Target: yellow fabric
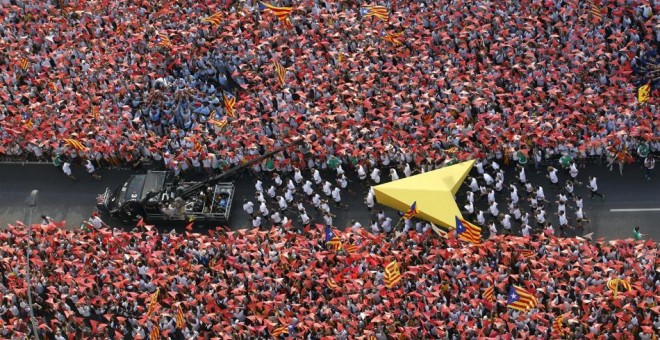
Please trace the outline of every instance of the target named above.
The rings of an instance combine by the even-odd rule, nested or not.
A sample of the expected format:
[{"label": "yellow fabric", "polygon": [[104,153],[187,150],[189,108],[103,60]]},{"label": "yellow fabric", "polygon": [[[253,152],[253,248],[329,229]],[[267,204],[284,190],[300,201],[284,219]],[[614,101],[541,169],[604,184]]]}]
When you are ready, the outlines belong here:
[{"label": "yellow fabric", "polygon": [[469,173],[475,161],[471,160],[425,173],[383,184],[374,187],[375,196],[378,203],[403,212],[407,211],[413,202],[417,201],[416,208],[418,213],[415,217],[419,219],[428,221],[449,229],[455,229],[455,217],[463,218],[455,201],[454,196]]}]

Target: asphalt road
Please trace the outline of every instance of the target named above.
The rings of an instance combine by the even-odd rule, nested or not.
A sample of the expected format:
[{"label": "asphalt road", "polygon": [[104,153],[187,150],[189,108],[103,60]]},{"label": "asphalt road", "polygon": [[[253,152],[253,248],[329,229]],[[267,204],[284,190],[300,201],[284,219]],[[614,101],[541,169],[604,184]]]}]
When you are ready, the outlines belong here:
[{"label": "asphalt road", "polygon": [[[29,211],[24,201],[32,189],[39,189],[39,201],[33,215],[33,222],[39,222],[41,213],[58,220],[66,220],[69,227],[79,227],[95,208],[96,195],[104,191],[106,187],[115,188],[120,185],[134,172],[126,170],[110,169],[100,169],[103,178],[98,181],[87,175],[82,167],[74,167],[73,172],[79,181],[73,181],[52,165],[42,165],[0,164],[0,226],[29,219]],[[588,188],[577,188],[577,193],[585,197],[585,212],[591,221],[584,233],[594,232],[594,238],[614,239],[631,237],[633,227],[638,224],[647,238],[660,240],[660,177],[656,176],[652,181],[645,180],[641,166],[637,164],[627,166],[624,170],[624,176],[620,176],[617,169],[611,172],[601,165],[592,165],[580,170],[580,181],[586,182],[586,175],[596,175],[600,191],[606,195],[606,200],[596,199],[590,201]],[[348,207],[338,209],[333,207],[334,224],[342,229],[355,220],[367,226],[372,216],[363,202],[367,187],[359,185],[354,177],[350,176],[352,183],[348,186],[356,194],[342,193],[343,202]],[[250,226],[249,218],[242,210],[243,197],[255,201],[254,177],[246,172],[234,180],[237,190],[232,210],[231,228],[235,229]],[[548,199],[554,198],[557,192],[551,189],[544,173],[536,174],[530,166],[529,177],[533,183],[543,185]],[[320,217],[316,217],[313,209],[307,203],[309,216],[322,224]],[[396,221],[396,211],[377,206]],[[506,182],[513,180],[514,172],[507,169],[505,176]],[[118,221],[107,219],[108,224],[120,227],[133,227],[123,225]],[[457,195],[459,206],[463,205],[463,191]],[[545,209],[550,213],[556,211],[556,204]],[[323,173],[324,178],[333,179],[330,173]],[[504,210],[505,205],[500,200],[500,211]],[[297,218],[292,208],[290,218]],[[271,181],[265,180],[265,189]],[[384,182],[389,176],[382,176]],[[616,209],[629,209],[623,212]]]}]

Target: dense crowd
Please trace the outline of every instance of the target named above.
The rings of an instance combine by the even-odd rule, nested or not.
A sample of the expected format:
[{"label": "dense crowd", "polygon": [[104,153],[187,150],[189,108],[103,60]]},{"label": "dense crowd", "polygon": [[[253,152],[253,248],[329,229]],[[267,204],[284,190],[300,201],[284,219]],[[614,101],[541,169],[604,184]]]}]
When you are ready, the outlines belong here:
[{"label": "dense crowd", "polygon": [[[338,234],[343,244],[342,251],[326,246],[322,224],[298,231],[288,228],[228,232],[219,229],[209,235],[160,233],[147,226],[135,232],[91,228],[90,232],[65,230],[51,220],[33,227],[31,262],[34,311],[41,339],[103,338],[118,339],[145,339],[158,325],[159,334],[173,339],[210,338],[245,339],[268,338],[277,333],[303,339],[347,339],[373,335],[377,339],[408,338],[446,338],[450,339],[499,336],[505,338],[558,338],[561,331],[571,338],[627,338],[650,339],[660,330],[660,285],[656,242],[625,240],[593,243],[581,238],[527,237],[496,237],[485,241],[482,246],[472,246],[454,238],[444,239],[432,233],[399,233],[391,237],[376,236],[360,230]],[[26,226],[17,225],[1,231],[0,334],[7,339],[19,339],[31,332],[25,275]],[[537,307],[521,311],[507,308],[508,291],[514,284],[531,292],[538,301]],[[394,259],[399,263],[402,279],[393,288],[384,287],[384,267]],[[617,278],[630,283],[630,289],[619,288],[616,297],[606,281]],[[493,298],[483,292],[493,285]],[[176,323],[179,307],[184,320]]]},{"label": "dense crowd", "polygon": [[[284,143],[294,136],[303,136],[308,142],[272,165],[282,169],[293,163],[302,168],[324,162],[335,155],[344,163],[384,163],[386,158],[407,157],[416,165],[487,156],[517,159],[539,149],[549,157],[566,152],[577,158],[606,155],[608,151],[626,156],[644,141],[652,152],[660,150],[658,115],[653,96],[648,104],[638,105],[629,77],[636,58],[659,45],[660,31],[658,20],[659,1],[608,1],[598,5],[599,19],[586,1],[556,1],[548,5],[541,1],[498,2],[398,1],[390,6],[388,21],[362,15],[360,8],[367,3],[348,1],[303,1],[290,3],[295,6],[289,29],[271,13],[260,11],[258,1],[243,1],[17,1],[3,0],[0,12],[0,69],[3,75],[0,84],[0,154],[14,158],[47,160],[59,154],[72,158],[79,156],[107,164],[154,158],[172,168],[188,168],[197,162],[219,169],[252,157],[261,149]],[[287,68],[282,86],[273,68],[274,61]],[[223,104],[225,97],[236,98],[234,119]],[[221,14],[218,26],[201,20],[217,12]],[[383,40],[384,36],[400,34],[400,44]],[[66,143],[69,138],[81,144]]]}]

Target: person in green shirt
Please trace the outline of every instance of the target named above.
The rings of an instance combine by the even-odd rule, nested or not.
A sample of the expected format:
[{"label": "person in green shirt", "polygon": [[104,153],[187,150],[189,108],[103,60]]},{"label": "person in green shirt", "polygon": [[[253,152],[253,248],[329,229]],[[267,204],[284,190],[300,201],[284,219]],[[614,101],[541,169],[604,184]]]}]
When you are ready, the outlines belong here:
[{"label": "person in green shirt", "polygon": [[643,235],[641,234],[639,230],[641,228],[638,226],[636,226],[633,231],[633,237],[635,241],[641,240]]},{"label": "person in green shirt", "polygon": [[572,158],[568,153],[565,153],[561,156],[560,161],[560,162],[562,166],[564,169],[568,169],[570,165]]},{"label": "person in green shirt", "polygon": [[57,154],[53,159],[53,165],[57,167],[60,167],[63,163],[62,158],[60,154]]},{"label": "person in green shirt", "polygon": [[528,160],[526,155],[523,152],[519,151],[517,153],[518,163],[523,166],[525,166]]},{"label": "person in green shirt", "polygon": [[650,151],[649,146],[645,143],[641,143],[637,148],[637,152],[639,156],[643,159],[647,157]]}]

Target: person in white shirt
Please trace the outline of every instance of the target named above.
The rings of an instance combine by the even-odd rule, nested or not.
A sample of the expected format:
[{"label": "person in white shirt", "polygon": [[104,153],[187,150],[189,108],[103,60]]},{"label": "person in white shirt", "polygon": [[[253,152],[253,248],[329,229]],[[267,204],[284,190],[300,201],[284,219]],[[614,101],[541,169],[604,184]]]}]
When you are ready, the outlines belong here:
[{"label": "person in white shirt", "polygon": [[529,223],[530,214],[527,212],[524,213],[523,213],[520,219],[520,222],[523,224],[529,224]]},{"label": "person in white shirt", "polygon": [[255,183],[255,188],[257,192],[263,192],[263,183],[259,180],[258,179]]},{"label": "person in white shirt", "polygon": [[286,189],[284,196],[285,199],[287,203],[291,203],[292,202],[294,198],[293,193],[294,195],[294,191],[290,190],[291,189]]},{"label": "person in white shirt", "polygon": [[257,192],[255,196],[256,197],[258,202],[263,203],[267,202],[266,201],[264,195],[263,197],[263,192]]},{"label": "person in white shirt", "polygon": [[275,211],[270,217],[273,222],[275,226],[279,226],[282,221],[282,217],[281,217],[279,212]]},{"label": "person in white shirt", "polygon": [[286,184],[287,189],[293,191],[295,194],[296,188],[296,186],[294,182],[290,179],[287,182],[287,186]]},{"label": "person in white shirt", "polygon": [[260,213],[261,213],[263,217],[268,217],[269,213],[269,211],[265,203],[266,202],[261,202],[260,207]]},{"label": "person in white shirt", "polygon": [[541,225],[545,223],[545,217],[546,213],[542,208],[538,208],[538,209],[535,216],[537,221],[539,225]]},{"label": "person in white shirt", "polygon": [[493,204],[491,203],[495,202],[495,191],[492,189],[488,189],[487,197],[488,201],[488,204]]},{"label": "person in white shirt", "polygon": [[518,191],[515,185],[511,184],[510,187],[510,199],[511,203],[516,204],[517,204],[519,200]]},{"label": "person in white shirt", "polygon": [[523,237],[529,238],[531,235],[531,233],[532,229],[530,225],[526,224],[523,224],[521,232]]},{"label": "person in white shirt", "polygon": [[276,194],[276,189],[274,185],[272,185],[268,188],[267,192],[268,196],[272,199],[273,198],[275,198]]},{"label": "person in white shirt", "polygon": [[586,218],[581,207],[578,207],[576,211],[576,220],[578,227],[582,228],[584,227],[584,223],[588,223],[591,221],[590,220]]},{"label": "person in white shirt", "polygon": [[380,232],[380,229],[377,221],[375,220],[376,219],[372,220],[372,223],[370,227],[371,231],[371,233],[377,236]]},{"label": "person in white shirt", "polygon": [[520,183],[524,185],[527,182],[525,168],[522,166],[518,165],[519,173],[518,171],[518,176],[517,176]]},{"label": "person in white shirt", "polygon": [[390,217],[386,217],[382,224],[382,228],[385,233],[390,233],[392,230],[392,220]]},{"label": "person in white shirt", "polygon": [[468,201],[466,205],[464,205],[465,210],[465,214],[469,216],[471,216],[474,212],[474,206],[472,202]]},{"label": "person in white shirt", "polygon": [[541,186],[539,186],[536,191],[536,196],[539,202],[543,201],[547,203],[548,203],[545,196],[543,187]]},{"label": "person in white shirt", "polygon": [[348,182],[346,177],[343,173],[342,175],[338,176],[337,183],[340,188],[345,189],[348,187]]},{"label": "person in white shirt", "polygon": [[466,191],[466,198],[468,202],[473,203],[474,203],[474,193],[472,191],[468,191],[467,193]]},{"label": "person in white shirt", "polygon": [[276,197],[280,211],[283,212],[287,210],[288,209],[288,205],[285,199],[281,196],[278,196]]},{"label": "person in white shirt", "polygon": [[574,196],[574,185],[572,181],[571,180],[567,180],[566,183],[565,188],[564,188],[569,198]]},{"label": "person in white shirt", "polygon": [[93,212],[91,217],[89,219],[90,224],[97,230],[103,228],[109,228],[109,226],[99,217],[97,212]]},{"label": "person in white shirt", "polygon": [[358,178],[362,181],[366,180],[367,176],[366,172],[363,166],[362,165],[358,165],[357,171],[358,175]]},{"label": "person in white shirt", "polygon": [[332,186],[330,182],[329,181],[325,181],[324,186],[323,184],[322,190],[326,196],[331,196],[332,194]]},{"label": "person in white shirt", "polygon": [[477,178],[470,177],[469,182],[470,180],[469,187],[472,193],[479,191],[479,187],[480,188],[476,179]]},{"label": "person in white shirt", "polygon": [[551,166],[547,168],[549,172],[547,176],[550,180],[551,184],[556,187],[560,186],[559,185],[558,183],[559,181],[557,173],[558,171],[557,169]]},{"label": "person in white shirt", "polygon": [[351,228],[354,232],[355,231],[359,229],[362,228],[362,225],[357,221],[353,220],[351,223]]},{"label": "person in white shirt", "polygon": [[251,201],[247,201],[247,199],[244,199],[244,201],[243,208],[246,213],[252,217],[253,217],[254,211],[254,205]]},{"label": "person in white shirt", "polygon": [[490,186],[494,183],[494,179],[493,178],[490,174],[486,173],[484,173],[483,177],[486,185],[489,186]]},{"label": "person in white shirt", "polygon": [[566,203],[561,201],[557,201],[558,207],[557,213],[559,214],[567,212],[566,211]]},{"label": "person in white shirt", "polygon": [[379,184],[380,182],[380,171],[378,168],[374,168],[371,174],[371,178],[374,183]]},{"label": "person in white shirt", "polygon": [[582,209],[583,207],[583,200],[581,196],[576,196],[574,200],[577,207],[577,208]]},{"label": "person in white shirt", "polygon": [[484,225],[485,223],[485,219],[484,212],[482,210],[478,210],[476,216],[477,223],[480,225]]},{"label": "person in white shirt", "polygon": [[517,205],[513,205],[512,210],[511,208],[511,213],[512,213],[514,218],[518,221],[520,221],[522,217],[522,213],[520,209]]},{"label": "person in white shirt", "polygon": [[369,192],[366,197],[365,202],[369,211],[371,211],[375,205],[374,195],[370,192]]},{"label": "person in white shirt", "polygon": [[560,236],[566,236],[567,234],[568,224],[568,220],[566,217],[565,211],[564,213],[563,211],[559,214]]},{"label": "person in white shirt", "polygon": [[274,173],[273,175],[273,179],[276,186],[279,187],[283,184],[283,182],[279,174],[278,173]]},{"label": "person in white shirt", "polygon": [[101,180],[101,176],[95,173],[95,168],[91,161],[91,160],[88,159],[85,164],[85,166],[88,172],[93,178],[97,180]]},{"label": "person in white shirt", "polygon": [[315,194],[312,198],[312,204],[316,209],[318,214],[321,208],[321,198],[319,194]]},{"label": "person in white shirt", "polygon": [[605,199],[605,195],[602,194],[598,192],[597,178],[592,176],[590,176],[589,179],[589,188],[591,192],[591,198],[593,199],[594,196],[599,196],[603,200]]},{"label": "person in white shirt", "polygon": [[391,168],[390,171],[391,182],[399,179],[399,177],[398,173],[397,173],[395,168]]},{"label": "person in white shirt", "polygon": [[303,178],[303,177],[299,168],[295,167],[294,170],[294,178],[295,182],[299,184],[302,182]]},{"label": "person in white shirt", "polygon": [[411,176],[412,172],[409,164],[407,162],[404,167],[403,172],[406,178]]},{"label": "person in white shirt", "polygon": [[62,170],[69,178],[73,180],[77,180],[77,178],[72,175],[71,166],[71,164],[67,161],[68,162],[64,162],[62,166]]},{"label": "person in white shirt", "polygon": [[324,222],[326,225],[327,226],[332,227],[333,223],[333,221],[332,217],[330,213],[325,213],[323,217],[324,221]]},{"label": "person in white shirt", "polygon": [[252,220],[252,224],[254,228],[259,228],[261,225],[261,217],[259,216],[255,216]]},{"label": "person in white shirt", "polygon": [[499,164],[495,161],[493,161],[495,160],[491,161],[491,165],[490,165],[491,167],[494,171],[498,171],[500,168]]},{"label": "person in white shirt", "polygon": [[504,214],[501,221],[502,225],[506,231],[510,233],[511,231],[512,226],[511,221],[511,216],[508,214]]},{"label": "person in white shirt", "polygon": [[337,208],[338,208],[342,207],[341,202],[341,192],[339,187],[335,187],[331,194],[332,197],[335,202]]},{"label": "person in white shirt", "polygon": [[499,214],[498,205],[498,203],[494,201],[490,204],[489,209],[489,210],[492,216],[496,219]]},{"label": "person in white shirt", "polygon": [[308,215],[306,211],[304,210],[302,210],[300,214],[300,216],[303,226],[307,226],[310,224],[311,220]]},{"label": "person in white shirt", "polygon": [[491,222],[489,225],[489,239],[494,239],[497,235],[497,230],[495,222]]},{"label": "person in white shirt", "polygon": [[303,188],[303,190],[307,196],[312,196],[314,193],[312,187],[312,181],[311,183],[308,179],[304,184],[302,188]]},{"label": "person in white shirt", "polygon": [[326,214],[330,214],[330,205],[329,207],[328,202],[326,199],[322,199],[321,202],[320,208],[323,213]]},{"label": "person in white shirt", "polygon": [[318,169],[313,169],[313,178],[314,182],[316,185],[320,185],[322,182],[323,181],[320,175],[320,173]]},{"label": "person in white shirt", "polygon": [[571,178],[575,180],[577,177],[579,172],[576,165],[575,161],[571,161],[571,163],[569,167],[569,174],[571,177]]}]

